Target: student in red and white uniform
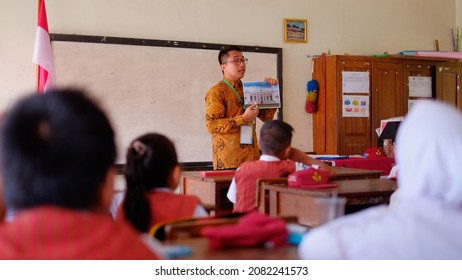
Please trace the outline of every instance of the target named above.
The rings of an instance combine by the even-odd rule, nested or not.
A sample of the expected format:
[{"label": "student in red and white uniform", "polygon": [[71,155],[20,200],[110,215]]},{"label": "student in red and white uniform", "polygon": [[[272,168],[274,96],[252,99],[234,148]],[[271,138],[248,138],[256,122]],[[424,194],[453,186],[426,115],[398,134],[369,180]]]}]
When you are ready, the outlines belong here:
[{"label": "student in red and white uniform", "polygon": [[262,154],[259,160],[246,162],[242,163],[236,172],[229,190],[227,196],[234,205],[233,212],[248,212],[256,209],[256,183],[258,179],[286,177],[291,173],[297,170],[305,169],[312,165],[316,165],[316,167],[330,171],[330,175],[334,175],[334,170],[329,166],[321,161],[310,157],[301,151],[291,147],[291,143],[293,131],[292,126],[280,120],[272,120],[263,124],[260,131],[260,135],[259,144]]},{"label": "student in red and white uniform", "polygon": [[116,155],[116,149],[113,130],[104,112],[82,92],[75,90],[54,90],[44,94],[27,96],[15,104],[6,114],[2,124],[1,139],[1,161],[5,204],[9,212],[14,213],[10,221],[0,225],[0,259],[157,259],[158,255],[141,239],[140,235],[127,223],[116,223],[106,211],[112,198],[114,173],[113,166]]},{"label": "student in red and white uniform", "polygon": [[163,135],[154,133],[148,133],[137,138],[133,141],[127,151],[125,176],[126,180],[126,192],[124,195],[123,201],[117,211],[117,220],[128,220],[139,232],[149,232],[150,228],[156,224],[166,221],[183,218],[202,217],[208,216],[208,212],[201,205],[199,199],[195,196],[181,195],[173,192],[178,186],[181,175],[181,169],[178,162],[176,150],[174,145],[168,138]]}]

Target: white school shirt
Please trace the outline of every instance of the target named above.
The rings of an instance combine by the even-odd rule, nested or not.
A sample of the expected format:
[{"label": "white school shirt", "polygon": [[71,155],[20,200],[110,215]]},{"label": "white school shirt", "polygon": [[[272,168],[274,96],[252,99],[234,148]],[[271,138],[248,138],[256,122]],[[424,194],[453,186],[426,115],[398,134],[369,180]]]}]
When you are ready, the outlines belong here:
[{"label": "white school shirt", "polygon": [[[229,189],[227,193],[227,197],[234,205],[236,202],[236,185],[235,178],[233,178]],[[279,161],[281,160],[277,157],[269,155],[261,155],[259,159],[261,161],[265,161],[269,162],[274,161]],[[306,169],[309,167],[299,162],[295,162],[296,167],[296,171]]]}]

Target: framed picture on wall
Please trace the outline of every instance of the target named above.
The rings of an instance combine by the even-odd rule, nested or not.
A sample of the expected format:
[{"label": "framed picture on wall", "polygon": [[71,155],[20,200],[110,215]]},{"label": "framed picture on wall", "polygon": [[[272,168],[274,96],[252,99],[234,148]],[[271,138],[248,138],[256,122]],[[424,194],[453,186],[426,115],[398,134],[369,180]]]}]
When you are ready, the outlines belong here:
[{"label": "framed picture on wall", "polygon": [[307,41],[307,20],[305,19],[284,19],[284,42],[293,42],[306,43]]}]

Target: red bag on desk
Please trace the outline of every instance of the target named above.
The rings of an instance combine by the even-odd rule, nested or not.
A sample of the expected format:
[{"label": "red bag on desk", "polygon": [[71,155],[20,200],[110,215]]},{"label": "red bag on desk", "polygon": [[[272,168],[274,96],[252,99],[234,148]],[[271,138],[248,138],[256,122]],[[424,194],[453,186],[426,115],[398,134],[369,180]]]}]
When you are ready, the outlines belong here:
[{"label": "red bag on desk", "polygon": [[328,183],[329,177],[328,172],[324,170],[312,168],[308,168],[310,169],[296,171],[288,175],[288,186],[290,187],[307,189],[336,187],[337,185],[334,183]]},{"label": "red bag on desk", "polygon": [[227,247],[240,247],[263,246],[278,246],[287,244],[288,231],[287,230],[285,220],[267,216],[256,211],[253,211],[243,216],[237,224],[228,226],[208,227],[204,228],[201,233],[205,237],[209,238],[209,248],[216,249]]},{"label": "red bag on desk", "polygon": [[364,155],[368,158],[385,157],[386,157],[385,152],[384,154],[383,148],[379,147],[375,147],[373,148],[369,148],[365,151]]}]

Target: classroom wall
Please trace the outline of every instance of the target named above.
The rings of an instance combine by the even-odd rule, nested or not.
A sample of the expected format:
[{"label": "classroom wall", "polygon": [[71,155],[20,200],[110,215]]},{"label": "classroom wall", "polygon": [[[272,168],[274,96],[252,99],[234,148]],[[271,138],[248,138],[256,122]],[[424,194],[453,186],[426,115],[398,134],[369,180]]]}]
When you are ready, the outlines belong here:
[{"label": "classroom wall", "polygon": [[455,0],[456,6],[456,26],[459,26],[459,28],[462,28],[462,0]]},{"label": "classroom wall", "polygon": [[[354,0],[238,0],[231,1],[215,0],[78,0],[72,1],[46,0],[50,33],[58,33],[99,35],[154,39],[252,45],[283,48],[284,119],[295,127],[293,145],[305,151],[312,151],[312,117],[304,111],[306,84],[311,78],[311,60],[307,55],[318,55],[329,50],[333,54],[366,55],[412,49],[431,50],[435,48],[434,40],[438,38],[441,50],[451,50],[451,45],[449,29],[460,22],[461,0],[390,0],[386,1]],[[21,95],[35,88],[36,69],[31,60],[36,27],[37,0],[3,0],[0,12],[0,111],[4,109]],[[284,18],[295,18],[308,19],[308,43],[284,43],[283,28]],[[196,64],[200,72],[200,60]]]}]

